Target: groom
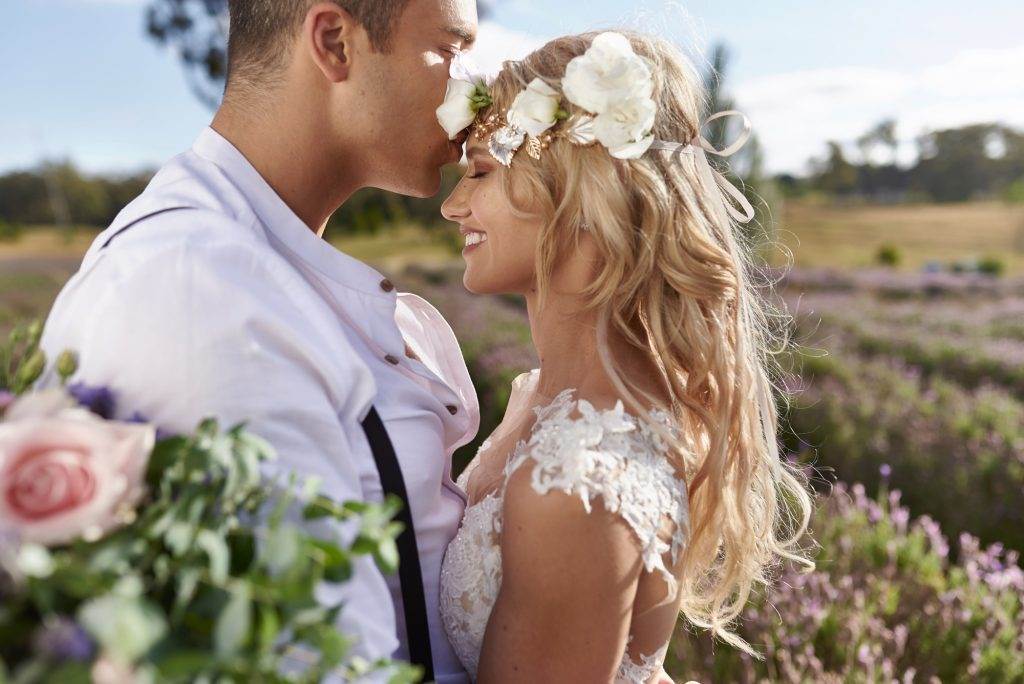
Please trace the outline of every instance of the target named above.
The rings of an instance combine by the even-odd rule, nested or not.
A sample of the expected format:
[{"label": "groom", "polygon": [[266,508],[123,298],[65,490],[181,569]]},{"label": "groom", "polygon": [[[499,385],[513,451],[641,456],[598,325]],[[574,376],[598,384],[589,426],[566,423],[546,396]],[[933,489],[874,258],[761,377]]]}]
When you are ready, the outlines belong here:
[{"label": "groom", "polygon": [[[439,192],[441,167],[461,158],[461,145],[448,141],[434,114],[444,97],[451,59],[474,42],[477,20],[475,0],[230,0],[229,74],[223,105],[190,150],[166,163],[147,188],[92,244],[80,269],[61,292],[46,325],[42,346],[51,358],[67,347],[80,352],[79,381],[113,387],[125,415],[138,410],[164,429],[190,433],[204,416],[216,416],[224,427],[244,420],[279,451],[278,470],[322,479],[321,491],[337,500],[381,501],[386,492],[405,496],[411,514],[402,540],[401,576],[385,578],[368,558],[358,561],[352,582],[320,590],[324,603],[346,602],[338,627],[357,637],[360,656],[407,658],[427,668],[428,679],[454,683],[468,680],[445,636],[438,609],[440,561],[465,509],[465,494],[451,481],[451,453],[474,436],[480,422],[477,401],[455,338],[438,313],[419,299],[397,295],[394,285],[370,267],[332,248],[322,237],[327,219],[359,188],[374,187],[422,198]],[[56,384],[52,373],[39,384]]]}]

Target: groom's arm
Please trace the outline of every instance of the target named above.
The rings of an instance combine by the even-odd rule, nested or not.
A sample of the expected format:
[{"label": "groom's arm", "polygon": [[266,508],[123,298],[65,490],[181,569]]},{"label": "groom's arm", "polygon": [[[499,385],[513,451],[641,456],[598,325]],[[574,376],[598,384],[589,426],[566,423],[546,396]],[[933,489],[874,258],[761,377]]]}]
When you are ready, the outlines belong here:
[{"label": "groom's arm", "polygon": [[[353,456],[355,440],[363,439],[357,420],[360,409],[368,405],[375,391],[368,371],[335,327],[332,331],[314,302],[302,301],[307,291],[264,251],[237,240],[193,238],[156,250],[129,245],[105,255],[100,263],[70,284],[57,301],[46,326],[42,345],[51,359],[67,346],[80,353],[80,370],[73,380],[112,387],[118,398],[120,419],[138,410],[159,426],[178,432],[192,432],[203,417],[216,416],[224,429],[241,421],[275,447],[280,459],[268,466],[268,475],[292,473],[321,478],[323,493],[342,501],[363,499],[360,470]],[[357,560],[351,581],[341,586],[323,586],[318,595],[327,604],[346,602],[339,627],[346,633],[360,638],[356,652],[370,659],[391,656],[398,645],[392,600],[384,579],[370,558]],[[354,530],[336,524],[332,532],[349,538]]]}]

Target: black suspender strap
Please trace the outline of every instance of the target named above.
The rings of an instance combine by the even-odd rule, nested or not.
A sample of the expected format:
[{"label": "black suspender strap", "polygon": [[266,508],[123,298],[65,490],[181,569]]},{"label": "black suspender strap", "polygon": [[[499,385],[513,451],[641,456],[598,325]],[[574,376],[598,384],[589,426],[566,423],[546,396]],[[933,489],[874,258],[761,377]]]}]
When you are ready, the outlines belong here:
[{"label": "black suspender strap", "polygon": [[371,408],[362,425],[371,447],[385,495],[392,494],[401,499],[404,505],[395,518],[403,524],[404,529],[397,539],[400,560],[399,572],[409,652],[411,663],[424,669],[423,682],[431,682],[435,680],[423,580],[410,505],[402,473],[391,441],[384,425],[375,407]]}]

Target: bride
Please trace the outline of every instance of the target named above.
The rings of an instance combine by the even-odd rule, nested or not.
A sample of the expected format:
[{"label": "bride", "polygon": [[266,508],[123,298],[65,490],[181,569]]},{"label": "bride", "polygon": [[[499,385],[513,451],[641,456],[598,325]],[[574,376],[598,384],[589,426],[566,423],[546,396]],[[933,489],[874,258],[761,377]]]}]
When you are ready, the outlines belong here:
[{"label": "bride", "polygon": [[438,117],[453,140],[468,131],[468,172],[442,207],[465,235],[465,286],[474,293],[523,295],[541,367],[515,380],[505,417],[458,481],[471,501],[458,534],[447,550],[442,571],[441,614],[451,642],[472,677],[481,681],[649,682],[660,673],[679,614],[744,651],[760,657],[728,624],[741,612],[754,583],[768,584],[768,571],[781,557],[812,566],[795,548],[810,517],[811,500],[798,472],[780,458],[776,441],[777,414],[770,379],[768,308],[752,285],[752,268],[733,228],[753,216],[749,202],[708,164],[705,152],[729,155],[744,141],[718,151],[700,136],[699,113],[706,97],[683,57],[664,41],[627,32],[560,37],[520,62],[508,62],[492,83],[458,69]]}]

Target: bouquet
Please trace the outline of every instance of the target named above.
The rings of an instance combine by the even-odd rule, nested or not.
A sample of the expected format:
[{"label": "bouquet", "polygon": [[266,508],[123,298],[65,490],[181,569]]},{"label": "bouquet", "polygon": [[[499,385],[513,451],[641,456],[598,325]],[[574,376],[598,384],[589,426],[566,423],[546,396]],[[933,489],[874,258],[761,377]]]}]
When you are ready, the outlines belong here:
[{"label": "bouquet", "polygon": [[[320,681],[330,675],[346,682],[383,669],[393,682],[418,681],[419,672],[410,666],[382,661],[371,663],[350,655],[352,642],[334,626],[341,607],[318,604],[313,592],[320,582],[343,582],[351,576],[353,557],[371,554],[384,572],[394,572],[398,557],[395,539],[402,527],[391,520],[401,504],[394,498],[379,506],[356,502],[340,504],[316,493],[316,481],[268,482],[260,466],[275,457],[271,446],[239,425],[223,432],[215,420],[203,420],[192,435],[164,435],[137,413],[129,421],[112,421],[116,399],[108,389],[67,383],[78,368],[73,352],[64,352],[55,362],[62,387],[41,391],[30,390],[47,365],[39,346],[40,323],[17,327],[0,350],[0,682],[305,682]],[[345,521],[359,530],[350,544],[309,534],[303,520]]]}]

